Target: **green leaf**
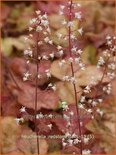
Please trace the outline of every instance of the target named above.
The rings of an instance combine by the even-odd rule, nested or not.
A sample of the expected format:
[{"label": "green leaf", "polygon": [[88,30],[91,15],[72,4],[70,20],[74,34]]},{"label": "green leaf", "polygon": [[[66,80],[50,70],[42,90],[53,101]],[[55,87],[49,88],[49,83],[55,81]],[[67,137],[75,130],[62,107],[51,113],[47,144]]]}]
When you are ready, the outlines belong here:
[{"label": "green leaf", "polygon": [[97,61],[96,54],[96,48],[92,45],[90,44],[86,46],[84,50],[82,55],[82,59],[84,62],[85,63],[89,63],[93,65],[95,65]]},{"label": "green leaf", "polygon": [[9,37],[2,39],[2,48],[1,48],[4,55],[6,56],[10,56],[11,55],[13,51],[13,47],[15,47],[18,51],[22,51],[27,47],[25,46],[29,47],[28,46],[33,44],[33,41],[32,40],[28,40],[26,44],[25,44],[24,40],[24,36],[19,36],[21,37],[15,38]]},{"label": "green leaf", "polygon": [[1,45],[1,50],[5,56],[7,56],[11,55],[13,48],[12,44],[12,40],[8,38],[4,39],[1,40],[2,44],[1,43],[2,47]]}]

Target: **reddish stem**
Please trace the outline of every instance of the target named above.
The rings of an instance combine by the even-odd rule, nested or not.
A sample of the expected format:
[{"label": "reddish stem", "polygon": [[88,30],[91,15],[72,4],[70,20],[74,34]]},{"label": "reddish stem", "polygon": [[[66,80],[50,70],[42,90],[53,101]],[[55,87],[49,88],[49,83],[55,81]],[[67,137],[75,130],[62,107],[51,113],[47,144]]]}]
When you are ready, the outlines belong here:
[{"label": "reddish stem", "polygon": [[[76,109],[78,118],[78,122],[79,134],[81,140],[80,145],[80,153],[82,154],[83,147],[82,140],[82,135],[80,121],[80,117],[78,105],[77,102],[78,104],[77,94],[77,90],[76,85],[77,84],[73,83],[74,93],[75,97]],[[69,35],[69,51],[70,57],[72,57],[71,48],[71,28],[69,25],[69,33],[68,31]],[[70,5],[69,20],[71,23],[72,19],[72,0],[70,0],[71,4]],[[71,67],[72,77],[75,77],[74,69],[73,64],[71,61]]]},{"label": "reddish stem", "polygon": [[[39,134],[38,136],[37,125],[37,116],[36,118],[37,112],[37,99],[38,95],[37,97],[38,91],[37,92],[38,88],[38,77],[39,69],[39,65],[38,60],[36,64],[36,68],[37,74],[35,84],[36,85],[35,90],[35,128],[37,139],[37,149],[38,155],[39,155],[39,136],[38,138]],[[38,39],[37,41],[37,59],[38,57]]]}]

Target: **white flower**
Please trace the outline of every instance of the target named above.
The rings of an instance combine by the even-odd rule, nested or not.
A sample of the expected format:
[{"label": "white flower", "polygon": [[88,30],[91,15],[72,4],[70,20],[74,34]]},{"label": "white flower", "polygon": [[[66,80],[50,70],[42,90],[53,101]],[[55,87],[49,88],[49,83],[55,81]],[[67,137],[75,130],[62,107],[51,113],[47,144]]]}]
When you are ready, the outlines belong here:
[{"label": "white flower", "polygon": [[38,11],[35,11],[38,16],[41,12],[40,10],[36,10]]},{"label": "white flower", "polygon": [[107,45],[109,46],[112,45],[112,40],[108,40],[110,41],[107,41]]},{"label": "white flower", "polygon": [[65,60],[61,60],[59,63],[59,66],[62,67],[64,63],[65,65],[66,61]]},{"label": "white flower", "polygon": [[48,20],[41,20],[41,24],[46,27],[46,26],[50,25],[49,24]]},{"label": "white flower", "polygon": [[19,124],[20,122],[24,122],[24,119],[22,118],[15,118],[16,123]]},{"label": "white flower", "polygon": [[74,115],[74,112],[72,111],[68,113],[72,116]]},{"label": "white flower", "polygon": [[46,19],[48,18],[47,14],[45,13],[42,17]]},{"label": "white flower", "polygon": [[73,26],[73,22],[71,21],[68,22],[68,27],[69,27]]},{"label": "white flower", "polygon": [[29,34],[29,37],[33,37],[33,35],[31,34]]},{"label": "white flower", "polygon": [[81,103],[77,106],[81,109],[84,109],[83,103],[82,105]]},{"label": "white flower", "polygon": [[44,40],[47,44],[50,40],[49,37],[45,37],[47,38],[44,38]]},{"label": "white flower", "polygon": [[69,62],[73,62],[73,58],[71,56],[68,60]]},{"label": "white flower", "polygon": [[116,67],[114,63],[112,63],[108,65],[108,68],[114,70],[115,70]]},{"label": "white flower", "polygon": [[54,115],[50,114],[47,116],[52,119],[54,117],[52,116]]},{"label": "white flower", "polygon": [[83,51],[80,49],[75,53],[78,54],[82,54]]},{"label": "white flower", "polygon": [[83,150],[82,153],[84,155],[90,154],[92,152],[89,150]]},{"label": "white flower", "polygon": [[61,9],[59,12],[60,15],[63,15],[63,11]]},{"label": "white flower", "polygon": [[78,29],[78,31],[80,34],[81,36],[83,33],[83,28],[79,28],[81,29]]},{"label": "white flower", "polygon": [[73,140],[71,139],[69,139],[67,140],[70,146],[74,145],[73,144]]},{"label": "white flower", "polygon": [[41,56],[38,56],[38,60],[41,60]]},{"label": "white flower", "polygon": [[81,7],[81,4],[77,3],[76,5],[79,7]]},{"label": "white flower", "polygon": [[94,107],[95,105],[96,107],[97,103],[96,101],[92,101],[91,103]]},{"label": "white flower", "polygon": [[48,87],[52,87],[53,85],[54,84],[50,83],[49,82]]},{"label": "white flower", "polygon": [[76,12],[75,14],[75,18],[79,19],[79,21],[82,17],[81,12]]},{"label": "white flower", "polygon": [[24,106],[22,106],[22,109],[21,107],[20,112],[26,112],[26,110]]},{"label": "white flower", "polygon": [[37,32],[42,31],[43,28],[41,26],[37,26],[36,29]]},{"label": "white flower", "polygon": [[79,144],[77,143],[82,142],[77,138],[75,139],[74,140],[74,144]]},{"label": "white flower", "polygon": [[103,58],[104,57],[100,57],[98,61],[98,66],[103,65],[105,62]]},{"label": "white flower", "polygon": [[38,76],[38,79],[41,79],[42,76],[40,75],[42,74],[38,74],[37,78]]},{"label": "white flower", "polygon": [[60,5],[60,7],[62,10],[66,7],[64,5]]},{"label": "white flower", "polygon": [[66,131],[65,136],[67,138],[71,137],[71,135],[68,131],[67,133]]},{"label": "white flower", "polygon": [[85,70],[85,65],[84,64],[80,62],[79,65],[81,69],[81,70]]},{"label": "white flower", "polygon": [[53,89],[55,91],[57,89],[55,84],[54,86],[52,83],[49,83],[48,86],[49,87]]},{"label": "white flower", "polygon": [[51,41],[50,39],[48,43],[52,45],[53,43],[52,39]]},{"label": "white flower", "polygon": [[83,126],[83,122],[80,122],[80,126],[82,127]]},{"label": "white flower", "polygon": [[62,23],[62,25],[66,25],[67,23],[65,19],[64,19]]},{"label": "white flower", "polygon": [[32,31],[34,29],[31,27],[29,27],[29,31]]},{"label": "white flower", "polygon": [[31,62],[28,60],[25,62],[28,64]]},{"label": "white flower", "polygon": [[70,117],[69,119],[69,116],[68,116],[64,114],[63,113],[63,118],[68,121],[69,121]]},{"label": "white flower", "polygon": [[51,87],[55,92],[57,88],[56,89],[56,85],[55,85]]},{"label": "white flower", "polygon": [[71,35],[71,39],[75,39],[76,37],[73,35]]},{"label": "white flower", "polygon": [[49,54],[52,59],[54,58],[54,53],[50,53],[52,54]]},{"label": "white flower", "polygon": [[63,147],[64,147],[68,144],[66,142],[62,142]]},{"label": "white flower", "polygon": [[45,31],[42,33],[45,35],[49,34]]},{"label": "white flower", "polygon": [[51,33],[51,31],[49,27],[45,30],[49,33]]},{"label": "white flower", "polygon": [[26,42],[28,39],[28,37],[25,36],[24,39]]},{"label": "white flower", "polygon": [[33,51],[29,49],[25,50],[24,51],[24,55],[27,56],[25,55],[32,57]]},{"label": "white flower", "polygon": [[103,101],[103,99],[98,99],[98,102],[102,103]]},{"label": "white flower", "polygon": [[67,104],[67,102],[62,102],[62,106],[63,110],[66,110],[66,112],[69,108]]},{"label": "white flower", "polygon": [[69,81],[69,79],[70,81],[69,76],[63,76],[62,80],[65,81]]},{"label": "white flower", "polygon": [[79,63],[80,61],[80,57],[76,58],[75,59],[75,63]]},{"label": "white flower", "polygon": [[61,48],[63,47],[58,45],[57,48],[59,50],[63,49]]},{"label": "white flower", "polygon": [[84,90],[84,93],[90,93],[91,91],[90,86],[86,86]]},{"label": "white flower", "polygon": [[73,3],[73,7],[76,8],[77,7],[81,7],[81,4],[77,3]]},{"label": "white flower", "polygon": [[68,39],[67,35],[65,38],[64,36],[64,40],[68,40]]},{"label": "white flower", "polygon": [[110,40],[111,38],[110,34],[109,36],[108,34],[106,37],[106,40]]},{"label": "white flower", "polygon": [[40,41],[39,40],[38,45],[42,45],[43,43],[44,42]]},{"label": "white flower", "polygon": [[69,109],[68,105],[64,105],[62,106],[63,110],[67,111]]},{"label": "white flower", "polygon": [[46,69],[48,70],[45,70],[47,77],[50,78],[51,76],[50,70]]},{"label": "white flower", "polygon": [[82,96],[80,100],[80,102],[85,102],[85,96]]},{"label": "white flower", "polygon": [[107,87],[103,87],[103,91],[107,91]]},{"label": "white flower", "polygon": [[59,56],[62,56],[64,54],[63,50],[61,50],[58,52]]},{"label": "white flower", "polygon": [[24,73],[23,81],[27,81],[28,79],[31,74],[29,72],[25,72],[27,73]]},{"label": "white flower", "polygon": [[72,135],[72,138],[76,138],[77,136],[74,132]]},{"label": "white flower", "polygon": [[48,56],[44,55],[42,57],[43,60],[48,60],[49,59]]},{"label": "white flower", "polygon": [[71,125],[70,121],[69,123],[68,121],[66,127],[70,127]]},{"label": "white flower", "polygon": [[53,125],[51,124],[47,125],[49,128],[51,130]]},{"label": "white flower", "polygon": [[92,113],[92,109],[87,109],[88,114],[89,113]]},{"label": "white flower", "polygon": [[35,18],[32,19],[28,22],[31,24],[35,23],[37,19]]},{"label": "white flower", "polygon": [[75,53],[76,53],[77,49],[77,47],[73,46],[74,47],[70,50]]},{"label": "white flower", "polygon": [[114,73],[108,72],[107,74],[111,80],[112,79],[115,77],[115,73],[113,72]]},{"label": "white flower", "polygon": [[97,113],[101,115],[101,118],[103,116],[104,112],[98,108],[96,111]]},{"label": "white flower", "polygon": [[94,119],[94,117],[95,116],[91,115],[91,119]]},{"label": "white flower", "polygon": [[41,112],[35,116],[37,117],[35,118],[39,119],[44,118],[44,116]]},{"label": "white flower", "polygon": [[61,39],[62,35],[63,34],[57,33],[58,40],[59,39]]},{"label": "white flower", "polygon": [[90,99],[89,98],[88,103],[92,103],[92,99]]},{"label": "white flower", "polygon": [[75,77],[71,77],[70,80],[71,83],[75,83],[76,81]]},{"label": "white flower", "polygon": [[105,87],[103,87],[103,91],[107,93],[108,94],[110,94],[111,93],[112,87],[110,83]]}]

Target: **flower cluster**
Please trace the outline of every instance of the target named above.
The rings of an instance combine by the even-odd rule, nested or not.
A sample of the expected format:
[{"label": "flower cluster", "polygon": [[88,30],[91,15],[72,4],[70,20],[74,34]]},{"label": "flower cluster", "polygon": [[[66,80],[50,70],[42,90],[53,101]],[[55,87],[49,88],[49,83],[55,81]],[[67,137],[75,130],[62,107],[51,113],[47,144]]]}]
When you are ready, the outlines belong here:
[{"label": "flower cluster", "polygon": [[107,35],[106,38],[106,45],[109,47],[103,51],[103,55],[99,57],[98,64],[97,63],[97,68],[101,68],[101,67],[103,68],[104,67],[106,71],[105,74],[105,76],[109,77],[110,79],[114,79],[115,75],[115,67],[116,69],[115,64],[115,54],[116,48],[115,43],[116,37],[114,36]]},{"label": "flower cluster", "polygon": [[[62,26],[66,28],[66,33],[65,37],[62,33],[56,33],[59,40],[63,39],[63,40],[67,41],[67,46],[65,47],[60,44],[56,46],[56,51],[51,53],[47,55],[42,55],[38,54],[38,49],[41,45],[45,44],[49,44],[51,46],[54,44],[50,37],[51,31],[49,25],[48,17],[46,13],[42,14],[40,10],[36,11],[36,15],[37,17],[30,20],[29,32],[29,36],[24,39],[34,38],[34,32],[38,33],[37,34],[37,39],[35,44],[37,53],[35,55],[33,48],[29,46],[24,52],[24,56],[26,57],[27,63],[30,63],[30,60],[34,61],[37,67],[36,84],[36,95],[35,93],[36,98],[35,100],[37,105],[37,90],[38,86],[37,84],[38,80],[42,79],[42,76],[38,68],[40,62],[44,60],[53,60],[56,56],[60,59],[59,64],[60,69],[66,65],[67,63],[70,67],[70,75],[65,74],[62,78],[62,82],[66,83],[70,81],[73,90],[73,94],[75,101],[75,105],[78,116],[77,122],[78,128],[78,135],[74,132],[69,131],[71,126],[72,126],[71,117],[74,117],[74,111],[70,109],[68,104],[65,100],[61,102],[61,106],[63,114],[63,117],[66,122],[67,131],[65,134],[65,138],[62,138],[62,145],[64,149],[67,146],[75,146],[79,147],[81,154],[90,154],[91,150],[83,148],[83,144],[87,145],[91,139],[87,135],[82,133],[81,127],[83,126],[83,122],[80,119],[80,115],[81,111],[83,111],[90,115],[93,120],[97,112],[101,117],[104,116],[104,111],[99,108],[99,106],[103,101],[102,97],[97,94],[100,89],[106,94],[110,94],[112,89],[111,82],[106,82],[107,84],[102,86],[102,82],[104,78],[113,79],[115,75],[115,62],[114,55],[116,48],[113,43],[116,38],[108,35],[106,38],[106,46],[108,46],[108,49],[103,51],[103,55],[100,55],[96,68],[101,72],[103,72],[103,74],[99,79],[97,84],[94,77],[90,77],[91,82],[85,86],[83,86],[81,91],[82,95],[81,95],[78,103],[77,90],[78,81],[76,77],[75,70],[75,65],[78,71],[82,70],[83,73],[86,68],[86,64],[84,64],[82,60],[82,56],[83,50],[76,45],[75,42],[79,34],[80,38],[83,34],[83,27],[74,28],[74,21],[78,19],[79,23],[82,19],[82,12],[80,11],[81,5],[77,3],[74,3],[70,0],[67,6],[60,5],[60,9],[59,14],[63,17],[68,10],[68,15],[62,22]],[[48,83],[46,90],[51,88],[53,91],[57,91],[57,86],[52,83]],[[46,78],[49,79],[52,77],[51,70],[46,68],[45,72]],[[24,74],[23,81],[28,81],[31,75],[28,70]],[[40,119],[44,118],[44,114],[40,113],[38,114],[35,108],[36,114],[35,119]],[[53,124],[51,123],[46,125],[51,131],[53,127]],[[21,113],[25,113],[27,108],[23,107],[20,110]],[[23,118],[17,118],[16,121],[19,122],[24,122]],[[93,90],[95,90],[94,97],[90,97]],[[52,113],[48,118],[53,118]],[[41,41],[39,36],[41,33]],[[66,57],[64,56],[66,52]],[[78,10],[79,7],[79,12]]]}]

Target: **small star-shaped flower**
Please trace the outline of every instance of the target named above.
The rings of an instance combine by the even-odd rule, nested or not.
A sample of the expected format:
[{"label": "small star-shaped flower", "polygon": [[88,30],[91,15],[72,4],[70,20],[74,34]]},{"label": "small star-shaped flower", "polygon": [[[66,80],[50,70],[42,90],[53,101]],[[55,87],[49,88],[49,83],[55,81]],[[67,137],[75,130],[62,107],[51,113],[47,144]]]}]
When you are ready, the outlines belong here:
[{"label": "small star-shaped flower", "polygon": [[76,12],[75,14],[75,18],[79,19],[79,21],[82,17],[81,12]]},{"label": "small star-shaped flower", "polygon": [[16,123],[19,124],[19,123],[24,121],[24,119],[22,118],[15,118]]},{"label": "small star-shaped flower", "polygon": [[49,118],[53,118],[53,115],[51,114],[48,115]]},{"label": "small star-shaped flower", "polygon": [[72,116],[74,115],[74,112],[72,111],[68,113]]},{"label": "small star-shaped flower", "polygon": [[22,109],[21,107],[20,112],[26,112],[26,110],[24,106],[22,106]]},{"label": "small star-shaped flower", "polygon": [[47,125],[49,128],[51,130],[53,126],[54,125],[51,124]]},{"label": "small star-shaped flower", "polygon": [[78,31],[80,34],[81,36],[83,33],[83,28],[79,28],[81,29],[78,29]]}]

